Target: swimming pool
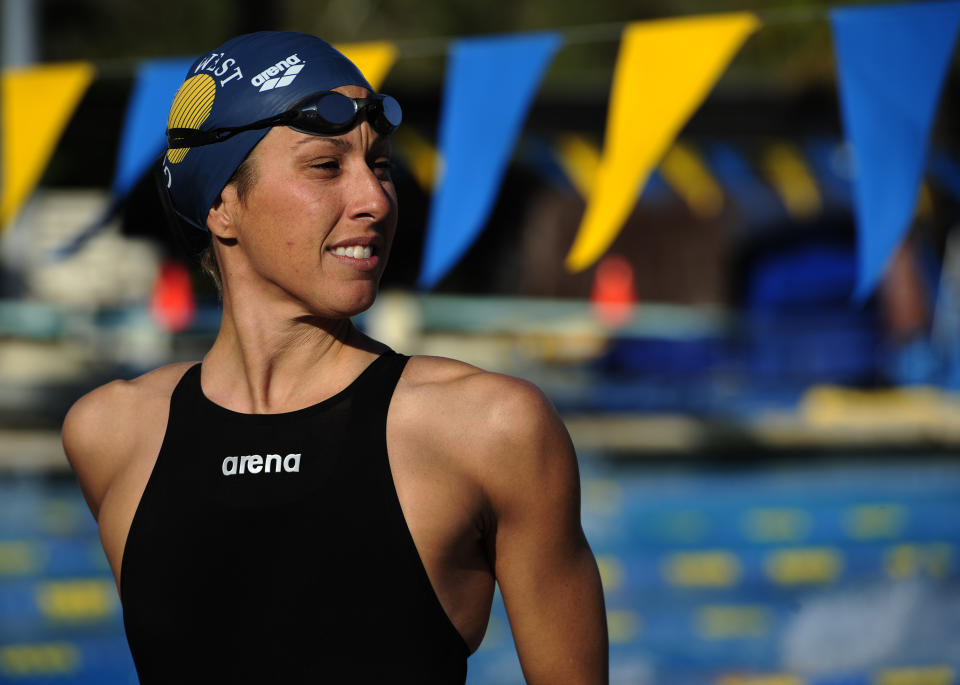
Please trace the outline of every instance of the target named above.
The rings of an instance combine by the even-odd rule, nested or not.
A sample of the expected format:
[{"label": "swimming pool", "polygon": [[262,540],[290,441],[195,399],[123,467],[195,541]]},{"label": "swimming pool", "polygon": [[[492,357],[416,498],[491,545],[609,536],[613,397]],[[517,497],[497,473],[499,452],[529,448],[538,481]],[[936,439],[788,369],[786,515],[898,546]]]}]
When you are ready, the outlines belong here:
[{"label": "swimming pool", "polygon": [[[924,454],[860,456],[739,464],[601,458],[593,454],[582,458],[583,524],[603,575],[611,643],[612,684],[762,682],[822,684],[955,682],[960,665],[960,459]],[[95,524],[72,478],[64,475],[6,475],[0,478],[0,683],[136,683],[125,641],[116,590],[98,542]],[[523,683],[503,605],[497,596],[485,642],[469,662],[469,685]]]}]

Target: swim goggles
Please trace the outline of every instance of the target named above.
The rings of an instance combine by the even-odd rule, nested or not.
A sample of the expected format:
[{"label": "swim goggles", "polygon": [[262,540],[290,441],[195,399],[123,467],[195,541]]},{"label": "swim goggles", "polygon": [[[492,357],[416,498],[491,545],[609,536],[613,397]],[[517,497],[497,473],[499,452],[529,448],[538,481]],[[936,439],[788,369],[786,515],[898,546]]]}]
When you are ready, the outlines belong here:
[{"label": "swim goggles", "polygon": [[402,122],[402,109],[395,98],[381,94],[366,98],[351,98],[335,91],[327,91],[306,97],[285,112],[241,126],[201,130],[189,128],[167,128],[168,148],[175,149],[197,147],[221,142],[241,132],[278,126],[287,126],[301,132],[316,135],[337,135],[350,130],[364,113],[375,130],[382,136],[390,135]]}]

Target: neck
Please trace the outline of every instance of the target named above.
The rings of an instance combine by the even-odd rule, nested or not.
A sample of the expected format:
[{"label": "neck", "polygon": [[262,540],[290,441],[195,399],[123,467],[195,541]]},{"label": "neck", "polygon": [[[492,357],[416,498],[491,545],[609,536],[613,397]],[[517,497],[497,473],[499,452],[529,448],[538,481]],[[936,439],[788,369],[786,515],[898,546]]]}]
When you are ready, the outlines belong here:
[{"label": "neck", "polygon": [[245,299],[241,307],[225,288],[221,326],[215,342],[203,361],[202,384],[205,393],[213,401],[228,408],[245,413],[273,413],[290,411],[314,404],[338,392],[348,385],[384,348],[359,332],[348,318],[323,318],[310,315],[291,302],[265,302]]}]

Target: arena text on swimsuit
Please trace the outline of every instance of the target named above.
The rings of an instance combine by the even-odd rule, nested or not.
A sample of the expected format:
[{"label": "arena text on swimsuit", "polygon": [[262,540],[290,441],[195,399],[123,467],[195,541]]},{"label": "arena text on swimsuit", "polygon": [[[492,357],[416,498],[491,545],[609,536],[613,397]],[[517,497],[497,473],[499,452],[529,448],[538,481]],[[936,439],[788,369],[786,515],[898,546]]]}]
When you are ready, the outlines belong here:
[{"label": "arena text on swimsuit", "polygon": [[283,458],[278,454],[267,454],[265,458],[258,454],[238,456],[229,456],[224,458],[222,465],[222,473],[226,476],[239,475],[248,473],[253,474],[276,472],[280,473],[281,469],[285,472],[299,472],[301,454],[288,454]]}]

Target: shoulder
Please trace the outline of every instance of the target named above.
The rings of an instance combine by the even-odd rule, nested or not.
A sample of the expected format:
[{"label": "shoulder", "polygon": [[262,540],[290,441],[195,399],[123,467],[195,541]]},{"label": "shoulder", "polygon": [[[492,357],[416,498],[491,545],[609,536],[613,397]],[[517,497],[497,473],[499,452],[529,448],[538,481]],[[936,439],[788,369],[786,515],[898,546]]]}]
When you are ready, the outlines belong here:
[{"label": "shoulder", "polygon": [[571,478],[577,480],[575,455],[568,434],[551,402],[536,385],[525,380],[502,374],[489,372],[465,363],[445,358],[416,356],[409,361],[400,383],[402,421],[409,431],[420,435],[426,449],[439,450],[473,475],[488,494],[522,494],[523,489],[536,483],[554,483],[565,491]]},{"label": "shoulder", "polygon": [[121,427],[125,419],[144,417],[143,411],[160,402],[167,403],[174,388],[193,363],[179,363],[162,367],[131,380],[116,380],[92,390],[76,401],[67,414],[63,426],[64,440],[84,442],[82,439],[106,427]]},{"label": "shoulder", "polygon": [[192,363],[179,363],[162,367],[129,381],[118,380],[96,388],[76,401],[65,417],[61,435],[66,456],[76,474],[92,508],[99,502],[112,479],[145,440],[155,439],[156,433],[165,429],[170,396],[177,384]]},{"label": "shoulder", "polygon": [[525,433],[540,427],[543,422],[552,423],[558,421],[551,403],[536,385],[526,380],[498,373],[489,372],[467,363],[441,357],[413,356],[409,361],[401,379],[400,390],[409,396],[407,401],[427,419],[471,424],[496,434],[507,431],[514,436],[518,430]]}]

